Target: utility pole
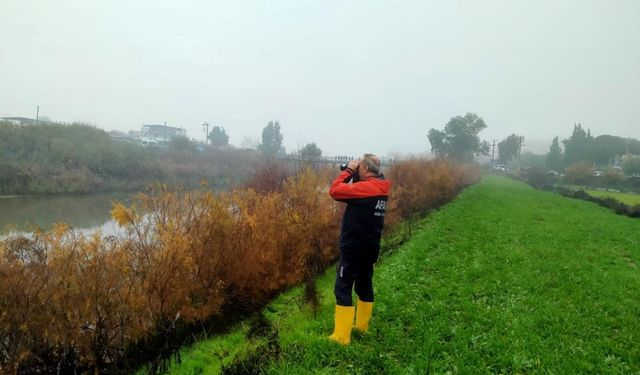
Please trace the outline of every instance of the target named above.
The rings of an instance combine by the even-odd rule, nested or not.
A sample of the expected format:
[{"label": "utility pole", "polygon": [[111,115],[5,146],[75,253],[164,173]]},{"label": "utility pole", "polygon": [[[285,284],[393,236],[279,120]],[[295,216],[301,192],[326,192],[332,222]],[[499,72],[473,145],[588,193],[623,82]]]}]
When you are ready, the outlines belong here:
[{"label": "utility pole", "polygon": [[522,146],[524,145],[524,141],[525,137],[521,135],[518,149],[518,157],[522,156],[521,155]]},{"label": "utility pole", "polygon": [[208,128],[209,130],[209,124],[208,122],[204,122],[202,125],[205,130],[205,145],[207,145],[209,138],[209,133]]},{"label": "utility pole", "polygon": [[491,164],[493,167],[494,162],[495,148],[496,144],[496,140],[492,140],[493,144],[492,149]]},{"label": "utility pole", "polygon": [[39,118],[39,105],[37,105],[36,121],[36,125],[38,124]]},{"label": "utility pole", "polygon": [[166,137],[167,127],[167,123],[165,120],[164,125],[164,130],[163,139],[163,143],[166,144]]}]

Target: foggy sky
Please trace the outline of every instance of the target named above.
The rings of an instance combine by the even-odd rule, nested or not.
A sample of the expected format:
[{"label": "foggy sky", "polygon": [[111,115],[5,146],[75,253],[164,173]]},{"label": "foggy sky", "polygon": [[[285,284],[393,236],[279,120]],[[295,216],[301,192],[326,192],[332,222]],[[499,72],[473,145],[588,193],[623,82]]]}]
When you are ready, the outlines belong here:
[{"label": "foggy sky", "polygon": [[239,145],[245,137],[258,138],[269,120],[280,121],[286,149],[291,152],[309,142],[316,142],[326,155],[417,153],[429,151],[426,133],[432,127],[441,129],[451,117],[473,111],[483,118],[489,127],[480,134],[483,139],[498,141],[513,133],[525,136],[525,151],[547,152],[553,136],[568,137],[577,121],[595,135],[609,134],[640,139],[640,1],[376,1],[306,1],[166,1],[0,0],[0,116],[35,117],[36,105],[40,105],[40,114],[56,121],[85,121],[107,130],[139,130],[142,124],[162,123],[187,129],[189,137],[203,140],[202,122],[225,127],[232,144]]}]

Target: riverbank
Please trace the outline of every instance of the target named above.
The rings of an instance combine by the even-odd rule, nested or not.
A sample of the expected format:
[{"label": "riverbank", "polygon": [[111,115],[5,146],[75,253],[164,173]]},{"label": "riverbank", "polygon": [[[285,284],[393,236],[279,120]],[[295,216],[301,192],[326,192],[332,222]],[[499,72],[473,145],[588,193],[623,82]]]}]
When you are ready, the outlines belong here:
[{"label": "riverbank", "polygon": [[636,193],[633,194],[629,193],[625,193],[608,191],[589,189],[585,192],[595,197],[604,198],[611,198],[629,206],[640,205],[640,194]]},{"label": "riverbank", "polygon": [[[111,211],[114,221],[128,236],[119,238],[97,234],[80,236],[67,225],[55,225],[51,231],[34,233],[33,238],[15,238],[0,242],[0,310],[0,335],[8,339],[0,344],[0,368],[9,372],[29,369],[44,372],[54,369],[63,372],[124,371],[148,363],[159,365],[184,344],[186,339],[212,327],[227,324],[236,316],[255,311],[283,291],[301,283],[306,284],[309,301],[315,301],[314,282],[317,274],[336,260],[340,218],[343,207],[326,193],[326,187],[337,174],[335,170],[305,168],[294,176],[282,176],[278,164],[262,170],[246,188],[215,195],[212,191],[171,191],[163,187],[152,195],[139,195],[131,205],[117,203]],[[385,221],[388,229],[403,221],[435,209],[452,200],[462,189],[478,180],[477,168],[453,164],[449,161],[414,159],[393,164],[385,173],[394,184],[394,195],[387,208]],[[77,327],[87,327],[79,336]],[[36,295],[23,290],[39,290]]]},{"label": "riverbank", "polygon": [[334,270],[328,270],[316,283],[322,302],[316,316],[304,300],[304,289],[299,287],[283,294],[263,311],[262,318],[239,324],[230,334],[202,341],[180,353],[181,363],[171,365],[168,374],[235,372],[276,374],[287,373],[486,373],[538,372],[545,373],[632,373],[640,371],[640,321],[636,301],[640,299],[639,248],[640,237],[636,220],[614,214],[594,204],[532,189],[522,183],[498,177],[485,177],[482,182],[467,189],[454,201],[419,223],[410,241],[378,263],[374,279],[376,298],[370,334],[354,337],[351,346],[343,347],[326,340],[333,327],[334,298],[332,293]]}]

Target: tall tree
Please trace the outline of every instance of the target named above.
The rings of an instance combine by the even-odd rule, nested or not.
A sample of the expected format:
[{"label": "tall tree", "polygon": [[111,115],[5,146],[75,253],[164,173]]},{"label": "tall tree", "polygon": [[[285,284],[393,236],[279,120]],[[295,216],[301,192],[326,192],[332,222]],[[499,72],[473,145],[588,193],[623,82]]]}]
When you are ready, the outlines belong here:
[{"label": "tall tree", "polygon": [[603,166],[609,165],[612,159],[618,156],[624,155],[626,152],[626,140],[620,137],[608,135],[600,135],[602,136],[595,137],[587,146],[586,156],[589,160],[594,162],[598,165]]},{"label": "tall tree", "polygon": [[589,145],[593,138],[590,133],[590,130],[585,131],[582,127],[580,123],[574,125],[572,136],[568,139],[562,141],[565,147],[564,158],[564,165],[567,166],[571,165],[579,161],[593,161],[591,157],[589,157],[588,152]]},{"label": "tall tree", "polygon": [[217,147],[225,146],[229,144],[229,137],[226,132],[224,128],[225,127],[214,126],[211,132],[210,133],[209,138],[212,146]]},{"label": "tall tree", "polygon": [[305,160],[317,160],[321,158],[322,152],[320,148],[314,143],[307,143],[300,151],[300,157]]},{"label": "tall tree", "polygon": [[623,170],[626,175],[636,175],[640,174],[640,158],[636,157],[626,156],[624,161],[623,164]]},{"label": "tall tree", "polygon": [[512,134],[506,138],[498,143],[498,148],[499,160],[503,163],[507,163],[517,157],[519,153],[522,141],[522,137],[515,134]]},{"label": "tall tree", "polygon": [[559,144],[558,135],[552,139],[553,140],[546,158],[546,168],[549,170],[559,171],[563,170],[563,159],[562,150]]},{"label": "tall tree", "polygon": [[489,144],[485,141],[481,141],[478,135],[478,133],[487,127],[482,118],[472,113],[467,113],[464,117],[460,116],[453,117],[445,126],[443,131],[432,128],[428,133],[428,139],[431,145],[431,150],[438,156],[450,157],[463,162],[469,162],[473,160],[474,155],[488,155],[489,151]]},{"label": "tall tree", "polygon": [[640,154],[640,141],[632,138],[623,138],[618,136],[606,135],[601,135],[594,138],[589,144],[587,148],[587,155],[590,160],[601,166],[605,166],[610,165],[613,159],[620,156],[628,153],[633,154]]},{"label": "tall tree", "polygon": [[284,148],[282,144],[283,137],[280,131],[281,128],[279,122],[275,122],[270,121],[263,129],[262,134],[262,143],[258,145],[258,149],[265,154],[269,155],[274,156],[278,154],[284,154]]}]

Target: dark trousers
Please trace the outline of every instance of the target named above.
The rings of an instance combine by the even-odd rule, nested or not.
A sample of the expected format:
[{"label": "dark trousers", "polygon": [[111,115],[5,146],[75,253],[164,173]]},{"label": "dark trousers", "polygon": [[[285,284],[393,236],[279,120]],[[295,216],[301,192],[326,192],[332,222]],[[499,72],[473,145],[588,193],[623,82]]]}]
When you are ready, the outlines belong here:
[{"label": "dark trousers", "polygon": [[337,266],[337,271],[334,292],[336,299],[337,305],[346,306],[353,306],[352,297],[352,289],[354,289],[359,299],[365,302],[374,302],[374,296],[372,280],[374,262],[369,259],[363,259],[360,257],[354,257],[346,255],[341,250],[340,260]]}]

